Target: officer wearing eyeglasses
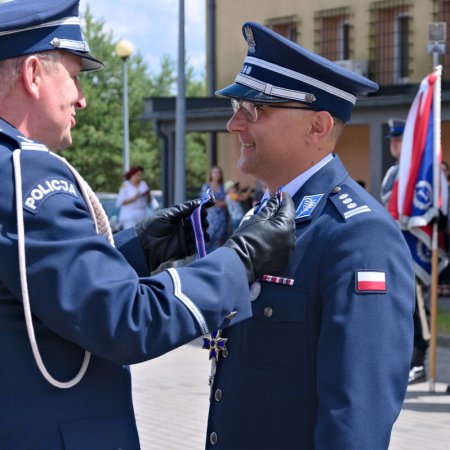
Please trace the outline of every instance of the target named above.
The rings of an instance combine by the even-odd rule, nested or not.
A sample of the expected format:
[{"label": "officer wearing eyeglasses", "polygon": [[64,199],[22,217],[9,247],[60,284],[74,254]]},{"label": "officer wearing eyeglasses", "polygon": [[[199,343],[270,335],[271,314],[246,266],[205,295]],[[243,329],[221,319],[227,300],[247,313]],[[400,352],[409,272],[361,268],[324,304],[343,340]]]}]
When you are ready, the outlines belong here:
[{"label": "officer wearing eyeglasses", "polygon": [[240,145],[239,170],[260,180],[268,189],[261,203],[280,188],[293,196],[296,212],[296,247],[288,263],[281,270],[264,274],[251,287],[253,317],[222,331],[220,338],[225,340],[226,351],[213,358],[213,371],[206,445],[207,450],[350,450],[379,450],[388,448],[392,427],[400,411],[406,390],[413,338],[414,275],[410,253],[401,233],[383,206],[352,179],[334,150],[358,95],[376,91],[378,86],[370,80],[346,70],[278,35],[260,24],[250,22],[243,24],[243,34],[248,48],[247,55],[234,83],[217,92],[231,99],[233,114],[226,127]]}]

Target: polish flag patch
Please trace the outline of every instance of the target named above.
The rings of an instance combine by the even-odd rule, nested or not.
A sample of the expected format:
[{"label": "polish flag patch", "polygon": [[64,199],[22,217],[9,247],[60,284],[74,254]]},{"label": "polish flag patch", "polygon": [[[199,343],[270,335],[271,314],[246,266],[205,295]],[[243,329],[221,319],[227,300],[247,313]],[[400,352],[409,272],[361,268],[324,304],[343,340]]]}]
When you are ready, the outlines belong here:
[{"label": "polish flag patch", "polygon": [[384,293],[386,292],[386,273],[381,271],[356,271],[356,292],[363,293],[367,292]]}]

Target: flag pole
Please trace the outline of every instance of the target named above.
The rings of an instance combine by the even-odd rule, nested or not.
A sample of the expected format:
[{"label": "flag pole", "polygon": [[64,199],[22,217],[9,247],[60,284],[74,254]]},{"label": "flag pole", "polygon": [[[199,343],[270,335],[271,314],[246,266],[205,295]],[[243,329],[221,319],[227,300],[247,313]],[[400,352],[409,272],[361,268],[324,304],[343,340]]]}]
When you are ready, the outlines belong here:
[{"label": "flag pole", "polygon": [[429,392],[435,392],[436,370],[437,325],[437,313],[438,307],[437,303],[438,277],[438,230],[440,182],[440,166],[439,157],[441,145],[441,85],[442,65],[436,65],[433,72],[436,77],[433,88],[433,186],[433,205],[437,215],[433,223],[432,240],[431,297],[430,337]]}]

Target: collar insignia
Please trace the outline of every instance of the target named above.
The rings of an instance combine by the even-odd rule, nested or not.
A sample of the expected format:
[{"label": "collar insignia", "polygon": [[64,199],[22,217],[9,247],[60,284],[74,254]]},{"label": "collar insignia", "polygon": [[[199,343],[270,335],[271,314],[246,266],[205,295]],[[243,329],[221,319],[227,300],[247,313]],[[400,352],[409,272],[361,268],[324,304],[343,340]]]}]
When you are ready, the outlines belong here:
[{"label": "collar insignia", "polygon": [[320,201],[324,194],[319,194],[304,196],[301,202],[296,211],[295,219],[298,219],[306,217],[310,217],[316,207]]}]

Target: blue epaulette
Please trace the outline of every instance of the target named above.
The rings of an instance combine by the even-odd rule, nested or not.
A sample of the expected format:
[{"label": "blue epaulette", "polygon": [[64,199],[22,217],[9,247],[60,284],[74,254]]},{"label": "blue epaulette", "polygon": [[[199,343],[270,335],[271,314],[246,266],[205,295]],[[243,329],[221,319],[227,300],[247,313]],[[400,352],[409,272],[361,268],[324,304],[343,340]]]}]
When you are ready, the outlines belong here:
[{"label": "blue epaulette", "polygon": [[333,188],[330,194],[329,198],[341,215],[346,221],[355,216],[363,213],[372,212],[366,201],[361,198],[352,188],[347,185],[338,185]]},{"label": "blue epaulette", "polygon": [[18,148],[22,150],[32,150],[49,152],[49,149],[43,144],[28,138],[27,138],[18,130],[5,121],[0,119],[0,135],[7,138],[10,141]]}]

